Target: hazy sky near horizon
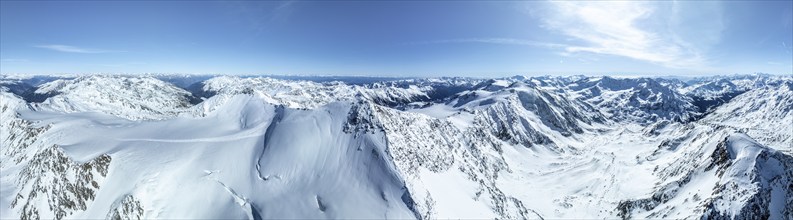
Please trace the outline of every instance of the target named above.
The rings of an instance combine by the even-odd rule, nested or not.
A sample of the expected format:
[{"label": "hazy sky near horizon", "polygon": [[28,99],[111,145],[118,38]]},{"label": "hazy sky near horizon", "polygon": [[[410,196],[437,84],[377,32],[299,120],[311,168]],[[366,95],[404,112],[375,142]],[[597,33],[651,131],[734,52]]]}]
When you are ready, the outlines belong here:
[{"label": "hazy sky near horizon", "polygon": [[201,73],[224,74],[316,74],[406,76],[493,76],[523,74],[603,74],[674,75],[752,73],[793,74],[793,1],[611,1],[378,1],[163,1],[0,1],[0,73]]}]

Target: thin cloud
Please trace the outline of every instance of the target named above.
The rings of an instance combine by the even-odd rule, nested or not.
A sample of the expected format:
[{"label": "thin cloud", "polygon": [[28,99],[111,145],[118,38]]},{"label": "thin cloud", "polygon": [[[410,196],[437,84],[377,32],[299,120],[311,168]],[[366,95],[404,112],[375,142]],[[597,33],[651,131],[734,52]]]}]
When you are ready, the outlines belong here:
[{"label": "thin cloud", "polygon": [[[651,2],[630,2],[626,1],[612,2],[595,2],[565,1],[561,2],[550,2],[549,14],[541,17],[545,28],[558,32],[584,43],[580,45],[563,47],[566,53],[579,53],[583,52],[619,56],[645,61],[672,68],[703,68],[707,61],[701,48],[692,46],[693,43],[684,41],[674,30],[664,29],[670,25],[661,25],[668,16],[675,16],[675,13],[664,14],[660,12],[658,5]],[[650,23],[662,28],[655,28]]]},{"label": "thin cloud", "polygon": [[426,41],[412,42],[406,43],[403,45],[416,45],[439,44],[471,43],[499,44],[511,45],[515,45],[532,46],[539,47],[562,48],[569,46],[564,44],[551,43],[535,41],[509,38],[462,38],[460,39],[451,39],[430,41]]},{"label": "thin cloud", "polygon": [[107,53],[116,53],[125,52],[127,51],[109,50],[102,49],[84,48],[74,46],[64,45],[51,44],[49,45],[35,45],[34,47],[46,49],[60,52],[75,53],[86,53],[90,54]]}]

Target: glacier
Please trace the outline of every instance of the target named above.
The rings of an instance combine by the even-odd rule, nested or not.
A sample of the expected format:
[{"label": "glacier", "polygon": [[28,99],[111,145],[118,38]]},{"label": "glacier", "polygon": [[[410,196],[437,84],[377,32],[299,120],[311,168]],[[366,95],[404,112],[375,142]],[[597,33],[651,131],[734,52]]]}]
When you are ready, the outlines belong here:
[{"label": "glacier", "polygon": [[482,218],[515,219],[606,218],[793,219],[793,77],[756,74],[692,78],[685,81],[671,78],[626,78],[602,76],[557,76],[485,78],[352,78],[235,76],[123,75],[49,76],[0,75],[0,219],[393,219]]}]

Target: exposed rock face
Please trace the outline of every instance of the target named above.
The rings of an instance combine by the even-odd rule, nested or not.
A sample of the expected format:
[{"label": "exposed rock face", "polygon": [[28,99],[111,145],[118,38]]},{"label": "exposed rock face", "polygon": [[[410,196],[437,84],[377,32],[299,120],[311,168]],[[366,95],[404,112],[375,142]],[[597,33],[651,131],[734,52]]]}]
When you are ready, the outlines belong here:
[{"label": "exposed rock face", "polygon": [[112,206],[110,211],[105,219],[117,220],[128,219],[142,219],[143,214],[144,210],[140,202],[134,196],[130,195],[126,195],[118,201]]},{"label": "exposed rock face", "polygon": [[[691,151],[689,161],[679,161],[690,169],[682,169],[662,170],[660,174],[672,178],[667,184],[657,187],[651,197],[643,199],[624,201],[617,206],[618,216],[627,219],[632,218],[635,210],[649,211],[649,218],[666,218],[675,215],[674,207],[664,206],[672,200],[691,199],[696,205],[697,215],[687,217],[700,217],[706,219],[784,219],[793,217],[793,191],[790,184],[793,180],[793,157],[758,144],[744,134],[732,134],[722,139],[709,151]],[[686,194],[694,178],[701,179],[712,179],[714,185],[710,192],[701,192],[688,199],[691,194]],[[698,158],[704,159],[705,163],[697,163]]]},{"label": "exposed rock face", "polygon": [[578,94],[582,99],[603,110],[606,114],[615,119],[633,121],[641,123],[650,123],[662,119],[685,122],[695,119],[697,115],[698,108],[692,104],[692,99],[668,87],[664,86],[655,80],[648,78],[642,78],[634,79],[632,78],[622,79],[607,77],[601,78],[588,78],[577,81],[567,88]]},{"label": "exposed rock face", "polygon": [[791,188],[793,181],[793,157],[775,150],[770,149],[755,142],[744,135],[729,136],[724,142],[720,143],[711,158],[718,168],[717,174],[721,179],[714,189],[712,198],[707,204],[702,218],[711,219],[729,218],[734,219],[788,219],[793,218],[793,188]]},{"label": "exposed rock face", "polygon": [[479,111],[475,122],[486,128],[500,139],[515,144],[522,145],[526,147],[530,147],[536,144],[544,144],[553,145],[552,140],[536,128],[536,124],[532,123],[528,117],[521,117],[519,107],[511,103],[500,103],[492,105],[486,109]]},{"label": "exposed rock face", "polygon": [[66,156],[58,145],[46,145],[45,141],[39,140],[52,125],[37,126],[36,123],[19,118],[16,109],[28,107],[18,102],[12,102],[16,98],[6,93],[3,98],[8,98],[1,104],[3,122],[0,126],[2,130],[0,134],[2,138],[2,167],[12,167],[21,166],[17,174],[19,178],[16,182],[17,192],[10,204],[11,208],[18,211],[20,219],[33,219],[48,218],[61,219],[77,211],[85,210],[96,195],[96,191],[100,188],[100,184],[108,172],[111,157],[105,154],[83,163],[77,162]]},{"label": "exposed rock face", "polygon": [[[107,174],[111,158],[107,155],[103,155],[85,163],[78,163],[73,161],[64,154],[57,145],[43,149],[35,154],[20,173],[21,178],[18,186],[21,192],[29,192],[26,194],[20,193],[11,204],[13,208],[21,207],[20,219],[31,219],[48,218],[50,212],[54,215],[54,219],[61,219],[78,210],[85,210],[94,198],[102,180]],[[38,205],[42,201],[48,204],[48,209],[42,211]],[[42,212],[49,213],[45,216]]]},{"label": "exposed rock face", "polygon": [[793,130],[793,81],[788,81],[776,86],[761,87],[744,93],[735,97],[729,102],[722,105],[701,119],[700,122],[709,124],[714,126],[727,127],[737,130],[750,136],[762,144],[787,153],[793,153]]},{"label": "exposed rock face", "polygon": [[410,198],[405,198],[422,219],[432,219],[435,213],[433,209],[436,202],[431,193],[421,183],[422,169],[434,173],[458,172],[477,185],[476,200],[483,199],[490,202],[490,208],[502,218],[512,219],[519,218],[542,218],[534,212],[529,211],[520,201],[503,193],[497,186],[498,173],[509,169],[501,154],[502,143],[483,127],[473,127],[462,131],[449,122],[414,113],[406,113],[365,102],[352,107],[347,123],[344,128],[355,128],[360,132],[370,132],[372,128],[382,128],[388,146],[387,151],[388,155],[395,164],[405,181]]}]

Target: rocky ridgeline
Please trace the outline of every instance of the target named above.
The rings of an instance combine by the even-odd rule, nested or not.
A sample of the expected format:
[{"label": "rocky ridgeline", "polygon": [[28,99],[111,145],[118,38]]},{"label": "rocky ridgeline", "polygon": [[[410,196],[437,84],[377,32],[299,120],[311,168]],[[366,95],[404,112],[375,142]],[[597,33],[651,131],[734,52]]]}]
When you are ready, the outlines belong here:
[{"label": "rocky ridgeline", "polygon": [[646,124],[654,122],[662,119],[683,122],[687,122],[696,118],[699,113],[691,98],[680,93],[650,78],[620,78],[602,77],[600,78],[585,78],[566,86],[566,90],[578,95],[580,99],[590,103],[612,118],[620,121],[624,120]]},{"label": "rocky ridgeline", "polygon": [[[51,128],[51,125],[38,126],[33,122],[21,119],[15,111],[19,108],[27,108],[18,98],[6,93],[2,97],[7,99],[0,103],[0,107],[3,123],[0,122],[2,142],[2,167],[22,166],[17,175],[19,178],[16,183],[17,191],[11,205],[12,209],[18,210],[20,219],[33,219],[48,218],[61,219],[77,211],[85,210],[94,198],[102,180],[107,174],[111,158],[107,155],[102,155],[86,163],[79,163],[66,156],[58,145],[48,145],[45,140],[39,140],[47,130]],[[46,204],[43,208],[40,204]]]},{"label": "rocky ridgeline", "polygon": [[134,219],[138,220],[142,218],[144,210],[139,200],[137,200],[134,196],[130,195],[125,195],[121,200],[114,203],[111,209],[106,218],[111,220]]},{"label": "rocky ridgeline", "polygon": [[536,218],[541,217],[526,208],[521,201],[505,194],[497,187],[498,172],[510,170],[501,154],[502,143],[484,127],[477,127],[461,130],[447,121],[436,119],[420,114],[403,112],[368,102],[360,102],[352,107],[345,128],[351,131],[364,132],[383,132],[388,144],[387,152],[406,181],[406,186],[409,191],[414,208],[421,218],[432,219],[435,202],[430,191],[422,186],[419,172],[424,169],[432,173],[453,172],[460,172],[473,183],[479,186],[476,196],[477,200],[484,199],[491,202],[490,208],[502,218],[512,219],[519,218]]},{"label": "rocky ridgeline", "polygon": [[[63,153],[57,145],[52,146],[41,150],[35,154],[20,173],[21,178],[18,185],[20,192],[11,204],[13,208],[21,208],[20,219],[32,219],[47,218],[62,219],[75,211],[86,210],[91,201],[95,198],[97,190],[99,190],[101,182],[107,174],[109,165],[111,161],[111,157],[107,155],[102,155],[86,163],[78,163],[73,161]],[[48,207],[39,207],[42,201],[46,203]]]},{"label": "rocky ridgeline", "polygon": [[[712,131],[713,136],[703,138],[712,140],[700,148],[690,148],[669,167],[657,170],[657,175],[662,176],[662,181],[656,185],[654,193],[648,198],[624,201],[620,202],[617,207],[618,216],[624,219],[634,218],[693,218],[716,219],[788,219],[793,217],[793,183],[793,157],[759,144],[744,134],[735,134],[725,130]],[[671,205],[682,201],[698,214],[694,216],[679,216],[677,209],[684,208]],[[693,191],[692,189],[708,189],[709,191]],[[696,178],[700,180],[696,184],[691,181]],[[706,145],[712,145],[715,140],[715,148]],[[640,212],[642,216],[634,216]],[[703,184],[702,179],[706,179]]]}]

